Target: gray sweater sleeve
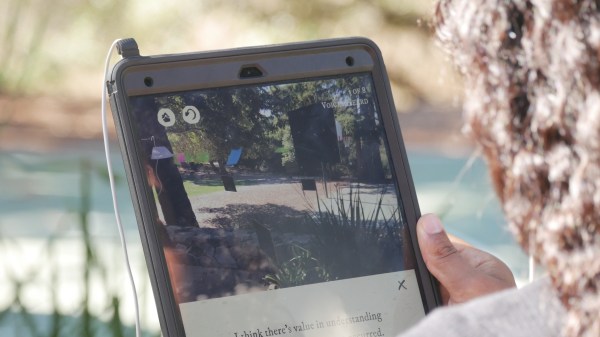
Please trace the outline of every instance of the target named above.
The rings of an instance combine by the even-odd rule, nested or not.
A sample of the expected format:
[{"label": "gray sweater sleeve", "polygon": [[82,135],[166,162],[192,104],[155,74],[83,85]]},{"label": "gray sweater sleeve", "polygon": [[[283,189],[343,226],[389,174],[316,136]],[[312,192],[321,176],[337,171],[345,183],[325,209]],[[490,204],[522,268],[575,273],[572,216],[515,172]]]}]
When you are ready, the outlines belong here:
[{"label": "gray sweater sleeve", "polygon": [[565,311],[546,277],[518,290],[514,289],[500,292],[474,300],[464,304],[436,309],[413,328],[398,337],[472,337],[494,337],[498,336],[523,337],[541,336],[546,337],[557,337],[561,335],[561,328],[565,315]]}]

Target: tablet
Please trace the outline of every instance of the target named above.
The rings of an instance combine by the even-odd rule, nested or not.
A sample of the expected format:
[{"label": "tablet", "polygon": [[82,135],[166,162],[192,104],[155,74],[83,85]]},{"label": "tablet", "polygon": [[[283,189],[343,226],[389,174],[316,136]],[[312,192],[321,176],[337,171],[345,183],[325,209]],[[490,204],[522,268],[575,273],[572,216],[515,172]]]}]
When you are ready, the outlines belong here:
[{"label": "tablet", "polygon": [[135,47],[113,69],[108,85],[111,103],[145,255],[164,336],[216,336],[239,337],[288,336],[393,336],[412,326],[439,303],[434,281],[425,267],[417,246],[415,224],[420,214],[390,88],[380,52],[374,43],[362,37],[211,52],[158,56],[138,56]]}]

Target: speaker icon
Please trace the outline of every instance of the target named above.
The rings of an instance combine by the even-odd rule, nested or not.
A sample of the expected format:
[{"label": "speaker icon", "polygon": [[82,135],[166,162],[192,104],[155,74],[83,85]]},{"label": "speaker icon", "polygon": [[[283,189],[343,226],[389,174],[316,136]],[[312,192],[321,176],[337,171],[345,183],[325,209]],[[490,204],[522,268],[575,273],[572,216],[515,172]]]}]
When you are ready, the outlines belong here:
[{"label": "speaker icon", "polygon": [[175,114],[170,109],[166,108],[162,108],[158,111],[157,118],[158,122],[163,126],[166,127],[170,127],[174,125],[175,123]]}]

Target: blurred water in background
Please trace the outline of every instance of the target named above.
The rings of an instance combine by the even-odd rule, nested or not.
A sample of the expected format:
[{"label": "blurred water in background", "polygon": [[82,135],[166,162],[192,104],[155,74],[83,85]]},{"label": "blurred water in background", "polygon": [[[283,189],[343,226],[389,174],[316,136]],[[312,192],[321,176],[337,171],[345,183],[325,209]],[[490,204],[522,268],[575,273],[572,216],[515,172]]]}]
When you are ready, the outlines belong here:
[{"label": "blurred water in background", "polygon": [[[43,153],[5,152],[0,153],[0,228],[0,312],[11,305],[15,312],[15,296],[41,326],[50,325],[52,312],[75,316],[82,314],[82,308],[88,307],[93,316],[109,322],[115,310],[113,299],[120,298],[119,308],[124,324],[133,325],[133,307],[125,273],[106,174],[102,146],[98,144],[85,150]],[[527,259],[505,228],[501,212],[490,185],[485,164],[479,158],[471,160],[466,156],[453,157],[434,152],[409,152],[409,159],[422,213],[434,212],[440,215],[450,232],[504,260],[514,272],[519,284],[523,284],[527,278]],[[117,151],[113,155],[116,174],[119,179],[118,194],[135,275],[141,299],[143,325],[147,331],[157,333],[159,327],[140,242],[120,155]],[[0,320],[0,336],[27,336],[27,329],[17,324],[4,324]],[[89,268],[90,261],[85,251],[92,246],[96,268]]]},{"label": "blurred water in background", "polygon": [[[46,336],[51,336],[53,315],[66,316],[58,323],[62,336],[66,330],[77,336],[119,336],[123,329],[110,327],[111,320],[123,319],[124,324],[133,326],[133,303],[126,277],[118,233],[115,222],[102,145],[98,142],[97,146],[70,149],[63,152],[28,153],[22,152],[0,152],[0,185],[3,191],[0,195],[0,336],[35,336],[34,329]],[[142,308],[142,317],[146,331],[158,332],[159,327],[129,193],[125,180],[121,154],[116,151],[113,155],[123,221]],[[89,332],[83,331],[82,318],[87,314],[95,320],[89,324]]]}]

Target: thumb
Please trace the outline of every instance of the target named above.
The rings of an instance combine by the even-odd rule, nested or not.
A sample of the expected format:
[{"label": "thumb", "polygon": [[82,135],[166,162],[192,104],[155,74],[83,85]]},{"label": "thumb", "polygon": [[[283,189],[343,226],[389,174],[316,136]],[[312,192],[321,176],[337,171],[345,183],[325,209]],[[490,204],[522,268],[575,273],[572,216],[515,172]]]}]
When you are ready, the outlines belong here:
[{"label": "thumb", "polygon": [[471,269],[468,263],[464,259],[448,237],[439,218],[432,214],[426,214],[420,218],[417,224],[417,235],[420,248],[422,255],[429,270],[446,289],[451,296],[463,290],[465,278],[471,273]]}]

